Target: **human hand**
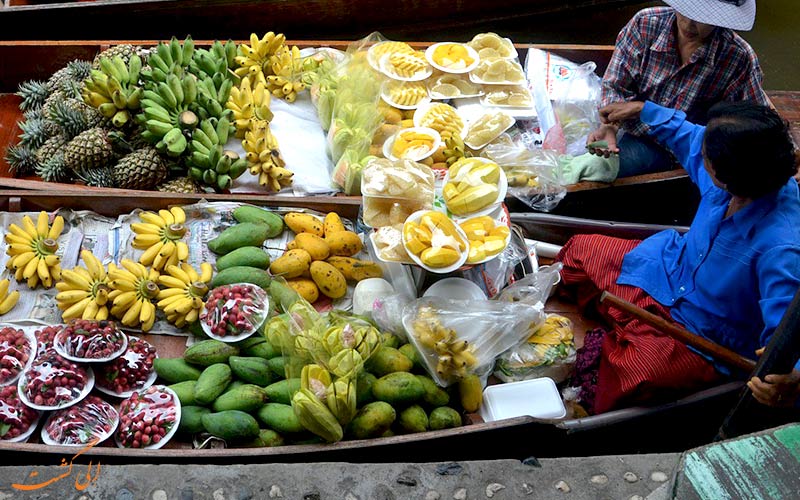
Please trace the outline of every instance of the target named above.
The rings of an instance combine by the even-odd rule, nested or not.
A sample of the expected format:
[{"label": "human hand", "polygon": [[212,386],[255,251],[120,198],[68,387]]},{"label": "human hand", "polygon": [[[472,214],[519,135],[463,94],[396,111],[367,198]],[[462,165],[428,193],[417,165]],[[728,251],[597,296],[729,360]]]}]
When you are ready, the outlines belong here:
[{"label": "human hand", "polygon": [[612,154],[619,154],[619,149],[617,146],[616,138],[618,130],[616,126],[608,124],[600,126],[598,129],[590,133],[588,137],[587,149],[590,153],[607,158]]},{"label": "human hand", "polygon": [[618,102],[607,105],[599,109],[599,115],[602,123],[607,124],[618,123],[626,120],[638,118],[644,106],[644,102],[638,101],[631,101],[629,102]]},{"label": "human hand", "polygon": [[[790,373],[781,375],[775,374],[770,374],[765,376],[763,381],[758,377],[753,377],[747,384],[756,400],[762,404],[773,407],[792,407],[800,396],[800,370],[794,370]],[[755,352],[759,356],[763,353],[764,349],[762,348]]]}]

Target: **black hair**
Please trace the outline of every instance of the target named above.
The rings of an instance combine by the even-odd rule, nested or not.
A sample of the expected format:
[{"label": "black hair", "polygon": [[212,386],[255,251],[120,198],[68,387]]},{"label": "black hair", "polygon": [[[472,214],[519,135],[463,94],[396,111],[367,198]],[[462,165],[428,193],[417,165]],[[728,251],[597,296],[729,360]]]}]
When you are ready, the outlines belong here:
[{"label": "black hair", "polygon": [[757,198],[773,192],[783,186],[789,178],[797,173],[796,157],[788,123],[774,110],[768,107],[749,102],[721,102],[713,106],[708,113],[709,119],[704,138],[704,153],[711,166],[715,176],[731,194],[742,197]]}]

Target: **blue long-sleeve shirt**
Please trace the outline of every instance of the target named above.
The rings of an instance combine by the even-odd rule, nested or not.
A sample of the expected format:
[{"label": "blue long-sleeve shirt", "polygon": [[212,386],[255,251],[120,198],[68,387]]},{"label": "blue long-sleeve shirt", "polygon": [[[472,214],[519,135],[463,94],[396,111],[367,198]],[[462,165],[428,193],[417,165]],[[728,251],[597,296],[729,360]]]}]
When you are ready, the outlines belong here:
[{"label": "blue long-sleeve shirt", "polygon": [[[616,283],[640,287],[662,304],[670,308],[672,317],[691,331],[753,359],[755,349],[766,345],[800,285],[800,196],[797,182],[792,178],[776,192],[755,200],[726,219],[725,214],[731,197],[730,193],[714,185],[703,165],[702,147],[705,128],[688,122],[683,112],[659,106],[648,101],[641,112],[641,120],[650,126],[650,135],[673,152],[701,192],[701,202],[688,232],[682,235],[673,230],[662,231],[648,238],[624,257],[622,271]],[[758,175],[758,165],[753,165],[753,175]],[[794,367],[800,369],[800,360]]]}]

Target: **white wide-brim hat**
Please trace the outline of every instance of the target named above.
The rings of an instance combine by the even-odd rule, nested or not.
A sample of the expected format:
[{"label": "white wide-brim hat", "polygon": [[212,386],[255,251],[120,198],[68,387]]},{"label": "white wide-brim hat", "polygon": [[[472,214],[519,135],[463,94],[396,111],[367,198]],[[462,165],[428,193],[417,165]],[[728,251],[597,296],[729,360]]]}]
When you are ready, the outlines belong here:
[{"label": "white wide-brim hat", "polygon": [[748,31],[752,29],[754,23],[756,11],[756,0],[663,0],[682,15],[696,22],[741,31]]}]

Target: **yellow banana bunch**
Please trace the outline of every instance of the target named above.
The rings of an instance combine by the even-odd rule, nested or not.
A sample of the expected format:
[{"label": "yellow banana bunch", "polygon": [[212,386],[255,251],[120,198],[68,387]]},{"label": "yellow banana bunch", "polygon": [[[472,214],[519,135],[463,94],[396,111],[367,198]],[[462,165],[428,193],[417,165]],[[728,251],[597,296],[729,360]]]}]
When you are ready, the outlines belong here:
[{"label": "yellow banana bunch", "polygon": [[15,290],[8,294],[8,290],[10,283],[8,279],[0,280],[0,315],[3,315],[9,312],[17,304],[19,297],[19,291]]},{"label": "yellow banana bunch", "polygon": [[70,270],[64,270],[61,274],[61,281],[57,282],[55,286],[59,292],[56,296],[57,307],[62,310],[62,319],[66,321],[77,318],[85,319],[106,320],[109,314],[108,303],[111,290],[108,284],[108,277],[105,269],[100,261],[89,251],[83,250],[80,255],[86,267],[78,266]]},{"label": "yellow banana bunch", "polygon": [[61,272],[60,263],[60,258],[55,254],[58,249],[57,240],[63,230],[64,218],[58,215],[50,226],[47,212],[41,211],[35,224],[27,214],[22,220],[22,227],[11,223],[4,238],[7,245],[6,252],[10,257],[6,264],[6,268],[14,272],[15,279],[19,282],[26,280],[29,288],[34,289],[40,282],[46,288],[50,288],[55,280],[60,279]]},{"label": "yellow banana bunch", "polygon": [[246,132],[242,142],[251,175],[258,176],[259,184],[266,187],[270,190],[277,192],[292,184],[293,172],[285,168],[285,163],[278,148],[277,140],[271,132],[269,127],[269,123],[261,121],[254,121],[252,129]]},{"label": "yellow banana bunch", "polygon": [[434,352],[437,356],[437,373],[444,380],[457,380],[463,378],[473,368],[477,365],[477,359],[475,355],[475,347],[465,340],[458,339],[457,334],[454,330],[444,327],[438,317],[437,313],[429,306],[420,308],[417,318],[413,321],[414,335],[423,347]]},{"label": "yellow banana bunch", "polygon": [[273,96],[283,99],[290,103],[295,101],[298,93],[306,89],[306,84],[301,80],[302,74],[302,58],[298,46],[289,47],[284,45],[273,55],[269,58],[269,65],[270,71],[267,77],[268,87]]},{"label": "yellow banana bunch", "polygon": [[133,327],[141,325],[142,331],[146,332],[151,329],[155,321],[156,309],[152,301],[156,298],[159,292],[158,282],[159,272],[154,269],[148,269],[143,265],[127,259],[122,259],[121,268],[109,263],[108,277],[110,278],[109,285],[112,290],[109,294],[109,299],[112,300],[111,314],[118,318],[124,326]]},{"label": "yellow banana bunch", "polygon": [[199,275],[188,263],[182,263],[180,267],[176,266],[168,266],[166,270],[168,274],[159,276],[158,281],[164,287],[157,295],[157,305],[166,315],[169,322],[180,328],[197,320],[200,312],[204,304],[203,299],[209,290],[208,285],[212,277],[213,267],[208,263],[202,263]]},{"label": "yellow banana bunch", "polygon": [[250,38],[250,45],[243,43],[238,46],[239,55],[233,59],[239,67],[233,71],[241,78],[248,75],[253,76],[263,72],[265,77],[270,71],[269,67],[270,57],[274,55],[285,43],[285,35],[272,32],[268,32],[260,40],[255,33],[251,33]]},{"label": "yellow banana bunch", "polygon": [[270,109],[271,96],[263,73],[258,73],[254,76],[245,76],[237,87],[232,88],[226,105],[233,113],[233,118],[236,128],[236,134],[237,138],[243,138],[246,131],[252,129],[252,120],[262,120],[268,122],[272,121],[273,115]]},{"label": "yellow banana bunch", "polygon": [[139,263],[145,266],[152,266],[155,270],[160,271],[171,265],[176,265],[187,260],[189,252],[188,245],[182,239],[186,232],[185,222],[186,218],[185,213],[180,207],[173,207],[168,210],[164,209],[160,210],[156,213],[147,211],[139,212],[140,223],[131,223],[131,229],[136,235],[133,240],[132,246],[145,252],[139,257]]}]

